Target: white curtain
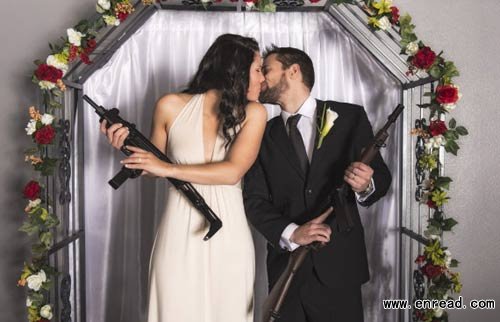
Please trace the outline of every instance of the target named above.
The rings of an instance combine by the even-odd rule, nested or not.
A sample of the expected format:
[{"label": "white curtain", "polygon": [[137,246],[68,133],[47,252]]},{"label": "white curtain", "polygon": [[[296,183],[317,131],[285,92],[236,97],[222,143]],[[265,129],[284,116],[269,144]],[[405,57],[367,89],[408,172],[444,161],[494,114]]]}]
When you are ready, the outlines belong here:
[{"label": "white curtain", "polygon": [[[93,74],[84,85],[84,93],[106,108],[117,107],[124,118],[134,123],[143,134],[149,135],[152,113],[156,100],[166,93],[182,91],[194,73],[202,56],[218,35],[229,32],[254,37],[260,44],[262,49],[271,44],[296,47],[305,51],[311,56],[316,70],[316,84],[312,92],[316,98],[342,101],[364,105],[375,131],[386,121],[388,115],[400,100],[400,87],[375,60],[334,21],[325,13],[226,13],[171,11],[164,10],[156,13],[119,49],[105,66]],[[144,178],[129,180],[116,192],[106,183],[120,168],[119,160],[124,156],[112,149],[98,129],[98,119],[89,106],[85,105],[84,117],[81,123],[84,127],[84,194],[86,242],[86,294],[87,320],[91,322],[114,321],[135,322],[144,320],[147,297],[147,278],[150,252],[155,235],[155,227],[163,210],[167,181]],[[393,184],[387,196],[381,201],[362,212],[372,279],[363,289],[366,321],[395,321],[396,313],[381,309],[381,299],[397,297],[397,231],[399,202],[397,195],[400,174],[399,159],[400,147],[395,144],[397,138],[404,134],[394,129],[387,148],[382,153],[394,177]],[[254,234],[257,251],[256,303],[256,322],[260,314],[260,306],[265,296],[267,281],[265,270],[265,243],[258,234]],[[268,106],[269,118],[279,114],[279,108]]]}]

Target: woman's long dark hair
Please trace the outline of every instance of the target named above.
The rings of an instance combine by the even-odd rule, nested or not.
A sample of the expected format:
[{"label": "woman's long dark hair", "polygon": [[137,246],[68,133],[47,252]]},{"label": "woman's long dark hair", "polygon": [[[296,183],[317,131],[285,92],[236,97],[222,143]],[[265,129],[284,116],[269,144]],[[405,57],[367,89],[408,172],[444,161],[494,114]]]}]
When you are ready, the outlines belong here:
[{"label": "woman's long dark hair", "polygon": [[249,86],[249,75],[250,67],[254,59],[255,53],[259,51],[259,47],[255,39],[233,34],[223,34],[217,38],[205,54],[200,63],[197,71],[184,93],[195,94],[203,93],[211,89],[221,90],[222,96],[219,108],[219,118],[222,123],[222,132],[226,142],[226,148],[235,139],[232,133],[236,133],[236,129],[244,120],[246,116],[244,107],[248,104],[247,93]]}]

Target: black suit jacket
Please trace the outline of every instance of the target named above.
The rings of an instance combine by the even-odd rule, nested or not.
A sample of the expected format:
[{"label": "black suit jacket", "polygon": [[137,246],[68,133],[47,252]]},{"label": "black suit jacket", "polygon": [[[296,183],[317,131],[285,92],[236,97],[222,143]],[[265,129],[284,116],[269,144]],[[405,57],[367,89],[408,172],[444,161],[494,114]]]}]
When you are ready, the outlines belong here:
[{"label": "black suit jacket", "polygon": [[[267,125],[258,158],[244,178],[244,197],[246,213],[250,222],[268,241],[267,269],[270,288],[275,283],[287,265],[289,252],[280,248],[279,243],[282,232],[292,222],[301,225],[321,214],[332,191],[342,184],[344,171],[350,163],[358,159],[363,148],[372,142],[373,131],[363,107],[345,103],[317,100],[317,121],[318,125],[324,108],[330,108],[339,114],[333,127],[325,138],[320,149],[314,148],[312,159],[308,173],[303,173],[286,132],[284,122],[280,116],[271,119]],[[314,268],[322,282],[331,287],[339,287],[362,284],[369,279],[364,233],[360,220],[354,193],[350,191],[349,202],[352,208],[354,227],[350,232],[338,232],[332,228],[331,241],[318,251],[314,251],[306,260],[296,278],[298,281]],[[361,204],[368,207],[385,194],[390,186],[391,175],[379,153],[370,165],[374,170],[375,192]],[[331,215],[327,223],[335,227],[335,216]]]}]

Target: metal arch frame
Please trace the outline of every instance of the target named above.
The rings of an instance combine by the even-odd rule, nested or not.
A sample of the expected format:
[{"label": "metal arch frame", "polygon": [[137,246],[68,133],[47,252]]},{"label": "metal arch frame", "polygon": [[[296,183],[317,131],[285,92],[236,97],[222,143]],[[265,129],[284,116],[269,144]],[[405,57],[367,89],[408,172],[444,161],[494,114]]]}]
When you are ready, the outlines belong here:
[{"label": "metal arch frame", "polygon": [[[104,66],[120,46],[132,35],[154,14],[159,10],[198,10],[243,12],[245,8],[242,0],[231,6],[209,6],[206,10],[199,6],[172,5],[172,0],[145,7],[137,0],[134,6],[137,12],[118,27],[104,28],[99,32],[97,48],[91,57],[94,63],[88,66],[80,62],[74,65],[66,75],[64,81],[68,88],[64,100],[64,108],[57,117],[70,122],[66,138],[71,143],[69,151],[63,152],[71,157],[65,159],[67,171],[62,171],[59,181],[52,184],[54,194],[57,190],[67,197],[71,195],[71,201],[56,206],[55,200],[53,206],[59,218],[68,218],[61,230],[60,238],[50,251],[50,262],[57,266],[63,266],[72,276],[62,281],[60,290],[56,287],[51,295],[56,304],[59,293],[70,298],[61,300],[62,306],[58,311],[58,304],[53,312],[62,312],[60,321],[85,321],[85,235],[84,218],[85,210],[81,201],[84,197],[84,188],[78,183],[83,182],[83,153],[80,149],[83,145],[82,130],[85,126],[82,116],[82,92],[85,81],[97,70]],[[340,24],[345,31],[374,57],[383,68],[400,84],[402,89],[400,100],[407,107],[404,111],[402,120],[399,124],[401,133],[409,133],[415,121],[424,117],[423,110],[417,109],[417,104],[423,103],[425,93],[433,86],[434,79],[417,75],[408,77],[405,73],[407,68],[406,61],[400,56],[399,36],[396,29],[392,29],[387,32],[375,32],[366,25],[367,14],[363,8],[363,1],[358,1],[357,5],[332,5],[323,0],[315,6],[278,7],[276,11],[287,12],[318,12],[323,11]],[[422,235],[423,225],[421,217],[426,213],[415,200],[413,191],[416,186],[414,175],[415,155],[415,140],[408,135],[402,135],[397,143],[401,146],[399,158],[402,175],[399,183],[402,188],[400,192],[399,222],[400,232],[397,250],[400,259],[397,279],[399,283],[399,298],[412,299],[414,291],[419,285],[415,285],[413,259],[415,254],[420,253],[427,240]],[[412,321],[411,312],[401,311],[399,315],[399,321]],[[64,182],[70,181],[70,185],[66,188]],[[72,316],[68,314],[68,302]],[[97,14],[91,19],[98,19]]]}]

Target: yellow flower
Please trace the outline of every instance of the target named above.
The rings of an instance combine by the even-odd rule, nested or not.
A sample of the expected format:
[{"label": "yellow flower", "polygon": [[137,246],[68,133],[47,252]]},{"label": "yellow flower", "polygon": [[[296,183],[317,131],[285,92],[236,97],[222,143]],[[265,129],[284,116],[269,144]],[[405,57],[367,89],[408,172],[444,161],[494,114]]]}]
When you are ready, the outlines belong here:
[{"label": "yellow flower", "polygon": [[374,17],[370,17],[368,20],[368,24],[374,27],[374,28],[378,28],[379,26],[379,21],[378,19]]},{"label": "yellow flower", "polygon": [[441,266],[445,265],[444,264],[444,253],[441,247],[439,240],[435,239],[434,242],[425,247],[425,249],[424,253],[428,259],[430,259],[434,265]]},{"label": "yellow flower", "polygon": [[378,15],[381,15],[385,13],[390,13],[393,11],[391,10],[392,4],[392,0],[381,0],[377,2],[375,2],[371,5],[376,9],[378,9]]},{"label": "yellow flower", "polygon": [[441,206],[445,203],[447,203],[449,198],[447,197],[447,193],[444,191],[438,190],[434,190],[431,195],[431,199],[437,206]]}]

